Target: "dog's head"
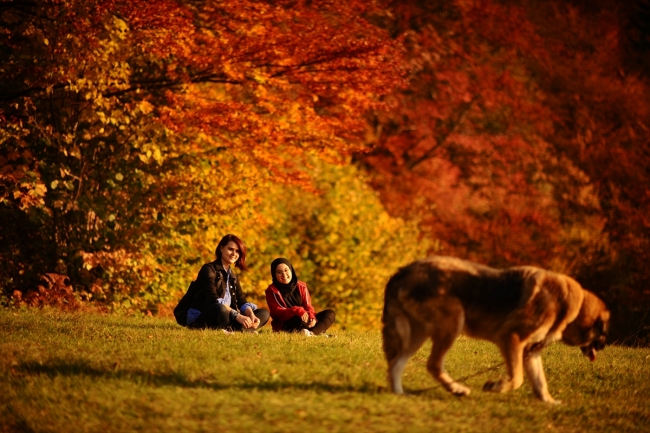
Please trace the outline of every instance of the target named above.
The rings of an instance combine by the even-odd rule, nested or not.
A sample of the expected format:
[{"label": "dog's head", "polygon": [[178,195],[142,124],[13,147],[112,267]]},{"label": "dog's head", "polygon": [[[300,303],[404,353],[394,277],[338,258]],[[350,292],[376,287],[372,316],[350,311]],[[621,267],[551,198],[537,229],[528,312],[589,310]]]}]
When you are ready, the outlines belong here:
[{"label": "dog's head", "polygon": [[579,313],[575,320],[567,326],[562,335],[562,340],[567,344],[575,346],[579,346],[583,354],[588,357],[591,362],[595,360],[597,351],[601,350],[605,347],[609,328],[610,313],[603,301],[591,292],[584,290],[584,299]]}]

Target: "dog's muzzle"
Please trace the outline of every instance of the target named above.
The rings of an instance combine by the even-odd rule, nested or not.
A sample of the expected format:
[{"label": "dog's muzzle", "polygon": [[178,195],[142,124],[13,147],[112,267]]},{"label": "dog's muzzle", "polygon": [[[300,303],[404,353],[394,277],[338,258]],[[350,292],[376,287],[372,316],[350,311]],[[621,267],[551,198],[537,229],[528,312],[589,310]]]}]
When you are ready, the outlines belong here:
[{"label": "dog's muzzle", "polygon": [[605,345],[605,337],[601,337],[596,340],[592,341],[590,345],[579,347],[584,355],[589,358],[589,360],[593,362],[596,358],[596,352],[604,349]]}]

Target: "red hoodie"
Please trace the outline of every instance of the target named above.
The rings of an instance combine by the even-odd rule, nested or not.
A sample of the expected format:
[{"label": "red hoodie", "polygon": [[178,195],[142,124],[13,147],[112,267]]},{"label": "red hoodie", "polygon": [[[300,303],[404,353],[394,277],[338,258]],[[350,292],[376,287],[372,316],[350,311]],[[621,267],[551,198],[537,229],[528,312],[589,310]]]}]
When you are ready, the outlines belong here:
[{"label": "red hoodie", "polygon": [[302,306],[287,307],[285,300],[278,289],[272,284],[265,290],[267,304],[269,308],[272,321],[272,329],[276,332],[283,330],[284,322],[295,316],[301,317],[306,311],[311,319],[315,319],[315,311],[311,304],[311,298],[306,284],[302,281],[298,281],[297,286],[302,299]]}]

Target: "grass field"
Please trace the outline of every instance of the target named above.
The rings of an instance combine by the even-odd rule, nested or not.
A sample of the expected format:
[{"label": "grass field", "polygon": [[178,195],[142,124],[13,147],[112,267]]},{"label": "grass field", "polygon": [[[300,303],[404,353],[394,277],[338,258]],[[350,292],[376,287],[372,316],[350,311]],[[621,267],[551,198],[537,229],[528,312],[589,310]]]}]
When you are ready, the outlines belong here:
[{"label": "grass field", "polygon": [[399,396],[388,393],[380,332],[335,331],[336,338],[272,334],[269,327],[256,335],[187,330],[168,320],[153,318],[130,318],[82,313],[69,314],[51,310],[4,310],[0,311],[0,431],[55,432],[201,431],[264,432],[471,432],[480,431],[519,432],[650,431],[650,349],[607,347],[592,364],[577,350],[557,343],[546,350],[544,358],[551,394],[564,402],[560,406],[548,405],[535,400],[527,383],[519,390],[504,395],[481,392],[482,383],[503,373],[503,367],[488,373],[481,372],[502,362],[494,345],[461,337],[450,351],[447,364],[449,372],[458,379],[466,376],[473,393],[458,399],[437,386],[425,370],[429,343],[406,366],[405,387],[409,395]]}]

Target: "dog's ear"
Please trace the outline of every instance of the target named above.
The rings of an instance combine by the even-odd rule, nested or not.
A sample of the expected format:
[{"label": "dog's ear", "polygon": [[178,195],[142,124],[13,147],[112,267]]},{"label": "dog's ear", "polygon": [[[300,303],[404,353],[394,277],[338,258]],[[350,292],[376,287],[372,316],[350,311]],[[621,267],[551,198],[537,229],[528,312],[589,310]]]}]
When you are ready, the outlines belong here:
[{"label": "dog's ear", "polygon": [[593,329],[597,332],[598,335],[602,335],[604,333],[604,329],[605,327],[604,322],[601,317],[598,317],[594,323]]},{"label": "dog's ear", "polygon": [[598,317],[597,321],[596,319],[595,327],[600,335],[606,335],[608,330],[608,323],[604,321],[602,317]]},{"label": "dog's ear", "polygon": [[563,332],[562,337],[563,341],[570,345],[577,345],[581,346],[602,336],[604,341],[604,336],[606,336],[609,324],[609,312],[603,302],[594,294],[584,289],[584,298],[578,315],[573,322],[569,323]]},{"label": "dog's ear", "polygon": [[573,322],[569,323],[562,333],[562,341],[567,344],[573,346],[580,346],[586,343],[588,340],[589,329],[585,329],[578,320]]},{"label": "dog's ear", "polygon": [[604,310],[600,316],[596,320],[594,324],[594,329],[598,336],[607,337],[609,329],[609,318],[610,314],[608,310]]}]

